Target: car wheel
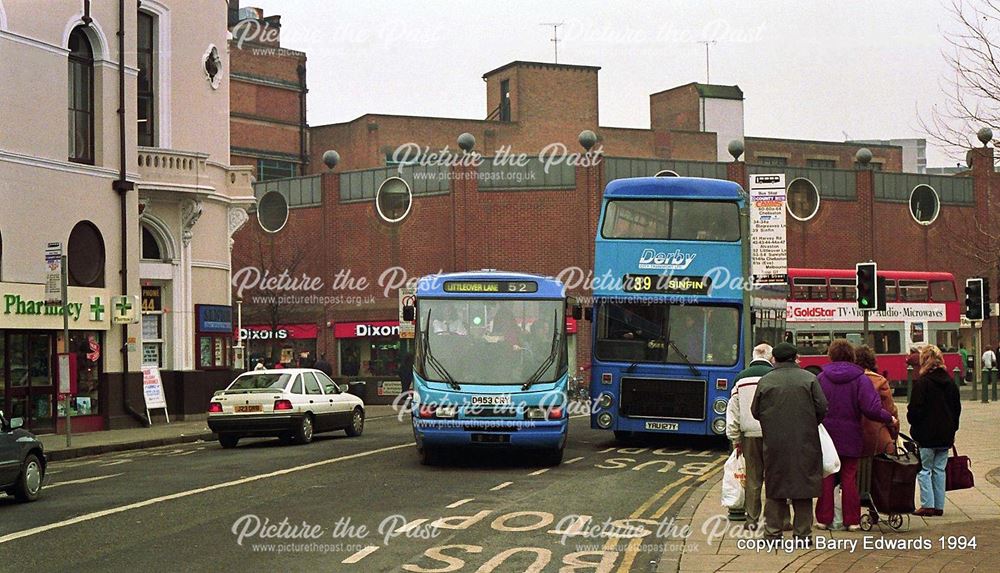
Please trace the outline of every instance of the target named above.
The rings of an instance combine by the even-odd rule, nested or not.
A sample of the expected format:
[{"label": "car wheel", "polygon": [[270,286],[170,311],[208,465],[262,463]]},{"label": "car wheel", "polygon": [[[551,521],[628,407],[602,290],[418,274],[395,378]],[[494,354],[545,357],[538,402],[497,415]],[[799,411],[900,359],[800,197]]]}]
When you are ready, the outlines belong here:
[{"label": "car wheel", "polygon": [[41,491],[44,471],[36,455],[30,454],[23,462],[20,475],[14,489],[14,495],[20,501],[27,502],[36,500],[39,496]]},{"label": "car wheel", "polygon": [[555,450],[551,450],[544,453],[542,460],[544,465],[549,466],[557,466],[562,463],[564,456],[564,448],[560,448]]},{"label": "car wheel", "polygon": [[226,449],[235,448],[239,441],[240,437],[235,435],[227,434],[220,434],[218,439],[221,446]]},{"label": "car wheel", "polygon": [[351,425],[345,429],[348,436],[353,437],[359,436],[363,433],[365,417],[363,409],[359,408],[355,408],[352,415]]},{"label": "car wheel", "polygon": [[295,433],[295,440],[301,444],[307,444],[311,442],[313,438],[314,428],[314,422],[311,414],[306,414],[301,420],[298,428]]}]

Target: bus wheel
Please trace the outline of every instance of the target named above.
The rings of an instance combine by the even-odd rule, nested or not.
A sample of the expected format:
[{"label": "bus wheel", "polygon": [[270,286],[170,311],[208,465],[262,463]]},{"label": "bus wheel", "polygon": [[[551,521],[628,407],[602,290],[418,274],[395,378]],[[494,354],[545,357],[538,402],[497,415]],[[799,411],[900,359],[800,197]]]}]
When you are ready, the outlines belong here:
[{"label": "bus wheel", "polygon": [[421,465],[432,466],[438,464],[439,457],[438,453],[430,447],[425,446],[417,450]]},{"label": "bus wheel", "polygon": [[615,430],[614,433],[615,439],[620,442],[626,442],[631,441],[634,437],[634,432],[628,431]]}]

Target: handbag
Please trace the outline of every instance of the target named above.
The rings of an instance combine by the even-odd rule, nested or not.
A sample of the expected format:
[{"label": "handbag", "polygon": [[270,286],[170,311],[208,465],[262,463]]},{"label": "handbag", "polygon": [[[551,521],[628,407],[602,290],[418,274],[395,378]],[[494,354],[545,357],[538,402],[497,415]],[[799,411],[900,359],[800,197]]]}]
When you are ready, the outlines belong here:
[{"label": "handbag", "polygon": [[945,491],[950,491],[973,488],[974,486],[974,476],[971,470],[971,460],[966,456],[959,456],[953,444],[952,451],[953,455],[948,458],[945,471],[946,479]]},{"label": "handbag", "polygon": [[840,471],[841,467],[840,459],[833,441],[828,432],[821,423],[818,427],[819,438],[822,451],[822,475],[824,478]]}]

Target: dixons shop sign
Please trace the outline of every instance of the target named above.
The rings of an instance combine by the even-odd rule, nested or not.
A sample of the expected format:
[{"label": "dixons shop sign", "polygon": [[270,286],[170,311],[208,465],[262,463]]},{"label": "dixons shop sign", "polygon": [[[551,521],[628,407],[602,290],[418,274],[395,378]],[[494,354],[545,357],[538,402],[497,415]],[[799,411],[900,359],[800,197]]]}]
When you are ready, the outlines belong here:
[{"label": "dixons shop sign", "polygon": [[[787,322],[853,322],[863,320],[863,314],[853,302],[816,302],[799,301],[786,303]],[[878,322],[904,322],[919,321],[942,322],[946,321],[946,305],[938,303],[922,303],[918,304],[896,303],[889,303],[886,310],[882,312],[871,312],[870,320]]]},{"label": "dixons shop sign", "polygon": [[355,338],[378,337],[398,337],[399,333],[399,325],[398,321],[370,321],[368,322],[344,322],[334,324],[334,334],[335,338]]}]

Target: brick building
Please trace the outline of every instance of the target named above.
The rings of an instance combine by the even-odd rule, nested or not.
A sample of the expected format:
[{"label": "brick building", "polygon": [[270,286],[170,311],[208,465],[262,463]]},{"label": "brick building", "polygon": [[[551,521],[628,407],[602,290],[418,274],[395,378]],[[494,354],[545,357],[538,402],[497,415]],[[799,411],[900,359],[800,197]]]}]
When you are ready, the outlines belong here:
[{"label": "brick building", "polygon": [[[598,67],[515,61],[484,74],[487,102],[482,119],[366,114],[349,122],[309,127],[308,161],[301,177],[257,183],[256,194],[262,208],[236,237],[233,271],[237,293],[244,301],[244,336],[250,337],[250,358],[290,362],[302,355],[327,355],[337,374],[395,378],[396,355],[408,347],[392,331],[397,319],[397,290],[406,281],[429,273],[494,268],[581,278],[592,272],[594,236],[602,190],[609,180],[671,171],[677,175],[729,179],[746,186],[749,173],[784,172],[789,185],[788,245],[790,266],[845,268],[869,257],[894,270],[951,270],[959,281],[970,275],[991,273],[960,248],[979,239],[967,224],[976,213],[988,213],[996,178],[992,170],[992,150],[975,150],[973,169],[962,178],[905,173],[902,146],[750,137],[743,134],[743,93],[738,87],[691,83],[650,95],[650,128],[631,129],[600,126]],[[546,167],[537,154],[551,144],[582,155],[578,135],[586,129],[596,132],[602,159],[595,165],[558,163]],[[459,154],[456,138],[464,132],[475,136],[475,150],[487,158],[481,167],[429,165],[432,154],[446,148]],[[583,328],[573,336],[578,364],[589,363],[589,333]],[[495,165],[492,158],[521,153],[530,157],[523,165]],[[282,197],[289,209],[272,211],[260,201],[267,195]],[[734,162],[727,147],[734,138],[744,142],[745,154]],[[340,160],[332,172],[323,163],[325,151],[337,150]],[[860,165],[855,159],[863,146],[871,150],[871,163]]]},{"label": "brick building", "polygon": [[264,16],[259,8],[239,8],[238,2],[230,2],[229,25],[233,38],[229,41],[230,69],[230,131],[232,164],[254,166],[257,181],[297,176],[306,172],[305,166],[308,161],[308,126],[306,120],[306,53],[284,48],[280,45],[281,16]]}]

